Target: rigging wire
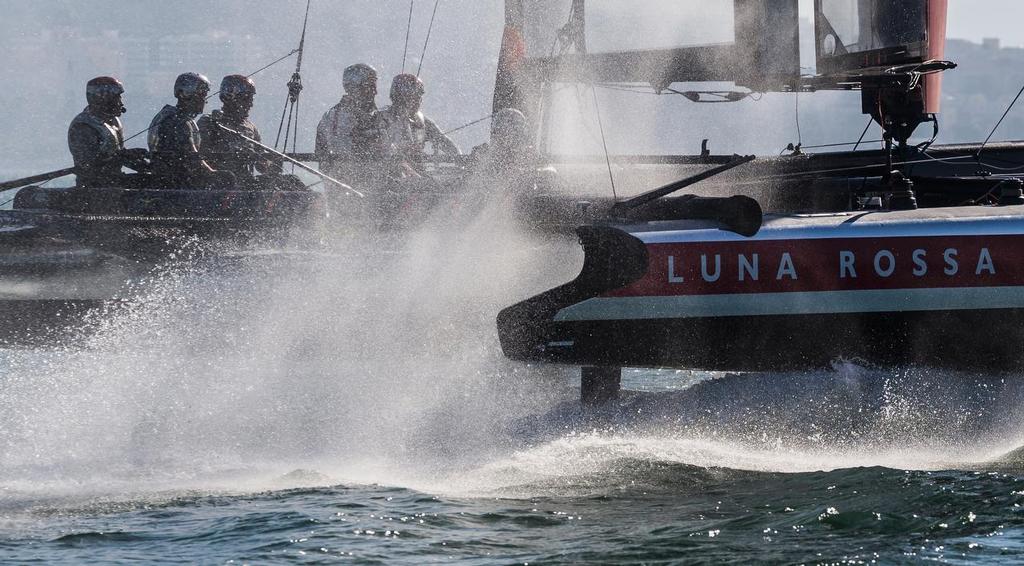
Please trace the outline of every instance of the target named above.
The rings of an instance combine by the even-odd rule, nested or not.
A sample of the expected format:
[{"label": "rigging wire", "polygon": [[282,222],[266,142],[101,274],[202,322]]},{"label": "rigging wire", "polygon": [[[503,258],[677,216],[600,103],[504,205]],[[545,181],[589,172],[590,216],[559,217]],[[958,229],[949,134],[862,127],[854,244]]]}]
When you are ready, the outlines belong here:
[{"label": "rigging wire", "polygon": [[[668,87],[664,88],[661,92],[654,90],[653,87],[641,85],[634,85],[627,83],[594,83],[600,88],[608,90],[638,94],[656,96],[663,96],[666,92],[671,94],[678,95],[691,100],[692,93],[684,92]],[[742,94],[744,98],[748,98],[755,101],[760,101],[763,97],[763,93],[752,92],[739,92],[731,94]],[[712,94],[721,97],[727,93],[723,92],[707,92],[707,94]],[[722,102],[734,102],[742,99],[724,100]],[[721,101],[709,101],[712,102],[719,102]]]},{"label": "rigging wire", "polygon": [[435,1],[424,44],[417,70],[416,76],[419,77],[427,50],[435,18],[440,0],[435,0]]},{"label": "rigging wire", "polygon": [[[868,121],[864,129],[857,142],[854,146],[852,151],[856,151],[868,131],[870,127],[873,122],[873,118],[869,117]],[[873,142],[867,142],[870,143],[875,143]]]},{"label": "rigging wire", "polygon": [[494,114],[493,113],[467,123],[455,128],[442,132],[445,136],[462,130],[485,121],[493,118]]},{"label": "rigging wire", "polygon": [[[253,72],[245,75],[248,79],[249,78],[292,56],[299,52],[299,49],[294,49],[287,54]],[[216,91],[212,92],[208,95],[207,100],[209,100],[220,93],[219,89]]]},{"label": "rigging wire", "polygon": [[[858,145],[862,143],[881,143],[884,140],[871,140],[864,142],[863,139],[864,134],[862,134],[861,138],[854,142],[844,142],[812,145],[806,146],[801,146],[801,149],[812,149],[833,147],[854,146],[854,151]],[[867,130],[865,129],[865,134]]]},{"label": "rigging wire", "polygon": [[407,60],[408,50],[413,14],[414,4],[414,0],[410,0],[410,4],[404,48],[402,62],[402,72],[404,75]]},{"label": "rigging wire", "polygon": [[[294,50],[259,69],[244,76],[251,77],[283,61],[299,52],[298,48]],[[125,143],[149,131],[148,127],[124,139]],[[206,100],[210,100],[221,91],[217,91],[212,93],[207,96]]]},{"label": "rigging wire", "polygon": [[595,107],[595,112],[599,128],[606,163],[610,182],[611,189],[613,194],[613,199],[617,201],[617,194],[614,177],[613,173],[602,120],[598,99],[594,85],[591,85],[591,89]]},{"label": "rigging wire", "polygon": [[[285,55],[262,67],[244,76],[251,77],[283,61],[299,52],[299,49],[294,49]],[[149,131],[149,127],[148,127],[135,133],[125,138],[123,142],[128,142]],[[219,90],[208,95],[206,99],[209,100],[221,92]],[[10,203],[14,200],[14,196],[10,199],[1,203],[0,202],[0,207]]]},{"label": "rigging wire", "polygon": [[[884,169],[886,164],[878,164],[874,165],[862,165],[810,171],[804,171],[765,176],[763,179],[767,180],[791,178],[831,173],[854,171],[864,171],[874,169]],[[930,162],[928,161],[940,161],[945,162],[954,160],[973,159],[973,155],[967,155],[958,157],[942,159],[935,158],[930,156],[926,159],[912,160],[893,162],[893,165],[911,165]]]},{"label": "rigging wire", "polygon": [[1020,90],[995,125],[975,155],[976,158],[980,161],[980,157],[982,152],[998,128],[1017,102],[1024,93],[1024,86],[1023,84]]},{"label": "rigging wire", "polygon": [[[300,49],[293,49],[293,50],[269,63],[245,75],[248,79],[272,67],[294,55],[300,53]],[[145,128],[125,138],[124,143],[128,142],[149,131],[149,127]],[[220,89],[209,94],[205,99],[208,101],[220,93]],[[11,199],[0,203],[0,207],[8,204],[14,200],[13,196]]]},{"label": "rigging wire", "polygon": [[[947,158],[940,158],[934,157],[928,154],[926,150],[920,153],[932,161],[948,164],[955,165],[952,161],[972,158],[970,159],[976,158],[976,154],[969,156],[963,156]],[[1024,170],[1024,164],[1014,167],[1000,167],[987,162],[977,161],[978,165],[984,166],[986,168],[1001,171],[1014,172]]]},{"label": "rigging wire", "polygon": [[[306,12],[302,19],[302,35],[299,39],[299,55],[295,62],[295,71],[292,75],[292,79],[288,83],[288,95],[285,99],[285,108],[281,112],[281,122],[278,126],[278,136],[273,141],[273,149],[278,148],[278,143],[281,139],[281,129],[285,122],[285,114],[288,113],[288,124],[285,128],[285,139],[281,149],[282,154],[288,154],[288,138],[290,133],[292,138],[292,151],[298,150],[299,138],[299,96],[302,92],[302,57],[306,49],[306,31],[309,26],[309,6],[313,0],[306,0]],[[292,173],[295,173],[295,164],[292,163]],[[295,130],[291,129],[294,122]]]},{"label": "rigging wire", "polygon": [[[295,127],[293,131],[292,147],[292,151],[295,152],[297,151],[297,139],[299,128],[299,114],[300,108],[298,99],[296,99],[295,108]],[[294,172],[295,166],[293,163],[291,167],[293,174]]]},{"label": "rigging wire", "polygon": [[[300,95],[303,88],[301,77],[301,68],[303,60],[305,42],[308,25],[308,18],[311,4],[311,0],[307,0],[307,4],[305,12],[295,71],[287,84],[288,88],[288,95],[286,99],[274,145],[275,151],[281,139],[282,127],[284,128],[283,144],[280,151],[287,153],[290,134],[292,139],[292,152],[297,150],[297,137],[299,126],[299,109]],[[285,126],[286,113],[287,115],[287,125]],[[294,174],[294,164],[292,164],[292,171]],[[292,129],[293,122],[295,127]]]},{"label": "rigging wire", "polygon": [[795,93],[795,120],[796,128],[798,136],[798,147],[802,146],[802,138],[800,122],[799,105],[799,98],[800,90],[796,88]]}]

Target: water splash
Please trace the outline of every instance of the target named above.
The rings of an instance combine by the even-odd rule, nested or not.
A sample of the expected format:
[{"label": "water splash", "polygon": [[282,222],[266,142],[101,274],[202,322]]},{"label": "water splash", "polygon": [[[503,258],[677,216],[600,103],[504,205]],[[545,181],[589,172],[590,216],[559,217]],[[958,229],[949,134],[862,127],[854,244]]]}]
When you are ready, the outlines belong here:
[{"label": "water splash", "polygon": [[399,485],[431,492],[479,495],[606,489],[658,462],[727,469],[792,472],[868,466],[926,469],[973,466],[1018,444],[1020,426],[1014,410],[1023,396],[1014,376],[965,375],[921,369],[882,371],[846,364],[824,372],[765,375],[628,372],[625,383],[633,390],[620,402],[596,411],[581,411],[564,370],[521,366],[504,360],[497,345],[493,317],[501,307],[573,276],[582,255],[572,241],[538,239],[521,233],[508,219],[506,202],[499,197],[452,229],[452,210],[441,207],[417,229],[406,233],[347,235],[327,252],[254,250],[225,257],[184,259],[154,278],[145,294],[115,309],[72,349],[3,352],[4,376],[0,381],[0,490],[15,503],[36,497],[149,496],[175,490],[250,491],[321,482]]}]

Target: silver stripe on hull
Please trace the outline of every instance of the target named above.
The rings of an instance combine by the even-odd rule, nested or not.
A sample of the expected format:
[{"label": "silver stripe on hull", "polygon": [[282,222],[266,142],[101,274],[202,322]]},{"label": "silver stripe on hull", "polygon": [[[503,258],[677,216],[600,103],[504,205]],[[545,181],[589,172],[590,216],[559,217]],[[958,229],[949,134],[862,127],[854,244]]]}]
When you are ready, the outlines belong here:
[{"label": "silver stripe on hull", "polygon": [[[877,219],[869,218],[857,222],[858,216],[853,214],[797,217],[779,217],[780,223],[775,225],[768,220],[756,236],[748,238],[723,230],[711,229],[672,230],[669,226],[663,226],[664,230],[651,230],[652,226],[638,227],[623,227],[646,244],[715,242],[743,242],[847,238],[878,238],[1024,235],[1024,216],[1016,215],[957,218],[924,218],[884,220],[884,216]],[[868,216],[888,213],[859,213],[859,216]]]},{"label": "silver stripe on hull", "polygon": [[724,317],[784,315],[833,314],[1006,309],[1024,308],[1024,287],[1020,286],[876,290],[860,290],[774,293],[629,297],[603,297],[593,298],[560,310],[554,318],[556,322]]}]

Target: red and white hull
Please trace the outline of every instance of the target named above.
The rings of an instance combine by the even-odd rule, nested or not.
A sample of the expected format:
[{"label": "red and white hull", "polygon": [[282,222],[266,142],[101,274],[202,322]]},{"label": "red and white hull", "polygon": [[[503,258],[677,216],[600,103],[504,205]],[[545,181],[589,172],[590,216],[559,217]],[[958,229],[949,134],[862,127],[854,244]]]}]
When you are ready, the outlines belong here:
[{"label": "red and white hull", "polygon": [[[922,363],[926,365],[1016,368],[1024,359],[1024,207],[1009,206],[807,215],[768,216],[756,237],[747,238],[693,221],[675,221],[581,231],[588,262],[578,280],[502,311],[499,328],[506,354],[513,358],[596,365],[655,366],[742,370],[817,367],[841,357],[882,364]],[[611,263],[619,265],[614,273],[603,268]]]}]

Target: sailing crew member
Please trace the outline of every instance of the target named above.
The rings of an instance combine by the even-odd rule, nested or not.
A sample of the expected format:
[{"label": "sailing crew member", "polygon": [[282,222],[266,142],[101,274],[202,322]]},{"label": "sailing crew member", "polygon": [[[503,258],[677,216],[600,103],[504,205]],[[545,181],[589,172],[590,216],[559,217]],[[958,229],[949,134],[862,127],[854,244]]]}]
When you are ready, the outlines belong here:
[{"label": "sailing crew member", "polygon": [[377,111],[376,100],[378,75],[376,70],[367,64],[359,63],[347,67],[343,74],[343,88],[345,93],[339,103],[326,112],[318,124],[315,145],[315,154],[322,171],[333,177],[348,183],[361,184],[371,179],[381,153],[378,131],[375,126],[374,116]]},{"label": "sailing crew member", "polygon": [[534,165],[537,159],[535,150],[531,143],[528,123],[522,112],[513,108],[504,108],[492,115],[490,142],[474,148],[472,154],[474,161],[489,172],[497,174],[520,172]]},{"label": "sailing crew member", "polygon": [[413,74],[399,74],[393,80],[390,91],[391,105],[377,113],[376,122],[384,141],[388,156],[404,167],[411,166],[414,170],[425,156],[425,144],[430,143],[435,152],[451,156],[461,155],[461,151],[451,139],[444,135],[435,123],[424,115],[420,109],[425,91],[424,82]]},{"label": "sailing crew member", "polygon": [[122,98],[124,91],[122,83],[114,77],[102,76],[89,80],[86,86],[87,107],[73,119],[68,130],[68,143],[76,169],[76,185],[82,187],[104,187],[133,185],[134,176],[126,175],[122,170],[122,166],[144,171],[149,165],[145,162],[148,152],[141,148],[126,150],[124,146],[124,130],[119,116],[126,112]]},{"label": "sailing crew member", "polygon": [[487,185],[502,187],[504,193],[512,195],[525,191],[534,191],[539,187],[549,188],[562,184],[557,171],[552,165],[544,165],[532,142],[528,121],[522,112],[513,108],[504,108],[492,115],[490,142],[473,149],[471,156],[475,172],[487,176]]},{"label": "sailing crew member", "polygon": [[152,119],[148,134],[148,143],[153,158],[154,172],[175,186],[171,188],[231,188],[234,184],[234,175],[227,171],[218,171],[207,163],[200,152],[202,140],[195,119],[203,111],[210,88],[210,81],[201,74],[191,72],[178,75],[174,85],[174,95],[178,102],[175,106],[167,105]]},{"label": "sailing crew member", "polygon": [[255,82],[243,75],[236,74],[223,77],[219,95],[223,107],[201,117],[197,121],[201,141],[200,153],[206,162],[215,169],[232,172],[237,181],[250,188],[286,189],[305,188],[298,179],[291,176],[283,177],[280,161],[266,157],[247,141],[222,129],[222,125],[258,142],[262,141],[259,130],[249,118],[256,93]]}]

